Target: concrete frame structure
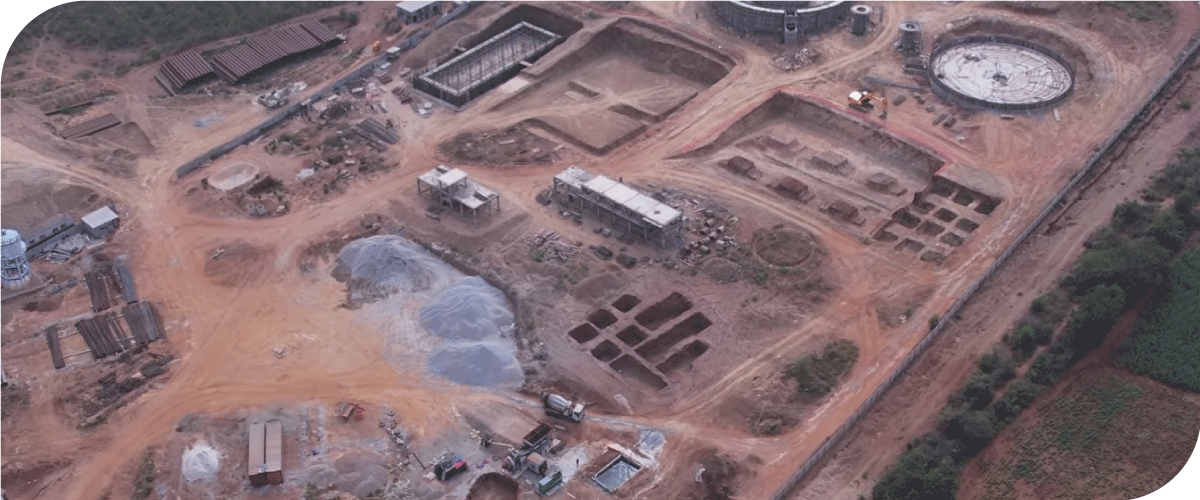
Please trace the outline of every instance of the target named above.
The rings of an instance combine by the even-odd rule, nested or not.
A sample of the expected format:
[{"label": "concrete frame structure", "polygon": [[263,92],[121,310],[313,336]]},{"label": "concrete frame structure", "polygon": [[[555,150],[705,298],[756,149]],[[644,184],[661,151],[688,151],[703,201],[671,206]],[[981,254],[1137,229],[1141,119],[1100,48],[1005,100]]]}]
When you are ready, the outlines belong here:
[{"label": "concrete frame structure", "polygon": [[414,78],[413,87],[455,106],[462,106],[516,75],[528,65],[549,51],[564,39],[560,35],[527,22],[522,21],[493,37]]},{"label": "concrete frame structure", "polygon": [[656,200],[622,183],[601,175],[595,175],[577,167],[573,166],[553,177],[553,191],[561,204],[584,213],[590,213],[610,224],[613,228],[649,241],[657,240],[662,247],[680,238],[683,217],[680,211]]},{"label": "concrete frame structure", "polygon": [[810,1],[752,1],[718,1],[709,3],[714,14],[723,24],[741,33],[777,37],[784,44],[794,44],[806,37],[837,25],[849,13],[850,3],[842,1],[816,2]]},{"label": "concrete frame structure", "polygon": [[0,270],[0,276],[2,276],[2,284],[4,288],[17,289],[22,288],[30,282],[30,269],[26,256],[26,245],[18,231],[5,228],[0,233]]},{"label": "concrete frame structure", "polygon": [[500,210],[500,195],[470,179],[467,173],[458,168],[450,169],[442,165],[418,177],[417,182],[417,193],[424,198],[436,201],[442,206],[449,208],[463,217],[477,220],[481,217],[487,217]]},{"label": "concrete frame structure", "polygon": [[440,1],[405,1],[394,4],[397,10],[397,17],[404,20],[407,25],[423,22],[428,19],[442,14],[442,7]]}]

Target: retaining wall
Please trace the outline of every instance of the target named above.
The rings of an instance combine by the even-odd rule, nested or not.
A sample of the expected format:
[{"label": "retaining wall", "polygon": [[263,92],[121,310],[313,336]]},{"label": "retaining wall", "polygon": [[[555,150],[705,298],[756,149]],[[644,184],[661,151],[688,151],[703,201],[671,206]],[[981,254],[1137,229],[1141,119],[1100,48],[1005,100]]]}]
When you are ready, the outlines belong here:
[{"label": "retaining wall", "polygon": [[1038,215],[981,276],[945,313],[940,323],[932,329],[902,361],[892,373],[860,406],[793,474],[775,494],[771,496],[771,500],[782,500],[835,449],[842,444],[850,432],[884,395],[894,386],[896,381],[925,351],[980,288],[1006,261],[1027,238],[1031,236],[1064,199],[1068,192],[1078,185],[1083,178],[1087,177],[1120,139],[1140,120],[1145,116],[1148,109],[1169,84],[1177,77],[1195,56],[1200,46],[1200,39],[1196,39],[1156,89],[1143,103],[1136,113],[1093,154],[1083,168],[1076,173],[1071,179],[1047,204]]},{"label": "retaining wall", "polygon": [[723,24],[739,32],[758,35],[783,37],[785,17],[788,12],[794,12],[800,37],[817,32],[836,25],[847,15],[851,6],[849,2],[839,1],[813,7],[801,8],[792,7],[793,3],[803,5],[810,2],[759,2],[719,1],[709,3],[714,14]]}]

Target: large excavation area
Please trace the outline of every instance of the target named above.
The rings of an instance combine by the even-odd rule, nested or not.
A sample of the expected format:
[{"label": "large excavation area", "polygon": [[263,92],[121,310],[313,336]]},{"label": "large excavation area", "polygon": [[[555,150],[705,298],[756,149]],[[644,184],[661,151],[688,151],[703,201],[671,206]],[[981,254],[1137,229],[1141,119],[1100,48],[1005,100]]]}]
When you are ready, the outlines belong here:
[{"label": "large excavation area", "polygon": [[[934,340],[949,337],[976,292],[1037,295],[1011,276],[1045,273],[1082,241],[1038,229],[1077,183],[1123,184],[1126,175],[1109,156],[1150,151],[1131,122],[1184,112],[1174,104],[1154,107],[1169,80],[1179,76],[1191,90],[1200,11],[1195,2],[1169,2],[1149,21],[1097,2],[505,2],[297,3],[262,26],[153,46],[85,43],[76,3],[50,9],[21,32],[3,64],[0,173],[3,223],[3,488],[7,499],[532,499],[714,499],[869,498],[872,484],[974,366],[924,372],[913,365]],[[906,403],[928,410],[867,431],[857,427],[900,380],[949,380],[945,390]],[[981,354],[1010,326],[1011,306],[999,304],[968,319],[991,330],[955,348]],[[1030,236],[1047,239],[1046,268],[1005,268],[1004,260]],[[845,361],[822,388],[807,386],[804,359]],[[880,452],[831,456],[865,431]],[[1106,216],[1121,199],[1080,200]]]}]

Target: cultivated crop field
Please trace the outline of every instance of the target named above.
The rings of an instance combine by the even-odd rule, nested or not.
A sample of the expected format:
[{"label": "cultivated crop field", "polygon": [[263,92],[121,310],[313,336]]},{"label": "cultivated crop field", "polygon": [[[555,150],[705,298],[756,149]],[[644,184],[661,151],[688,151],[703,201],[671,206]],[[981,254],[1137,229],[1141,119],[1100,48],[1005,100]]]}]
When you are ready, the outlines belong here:
[{"label": "cultivated crop field", "polygon": [[1133,370],[1177,387],[1200,391],[1200,366],[1196,363],[1200,356],[1200,310],[1197,306],[1200,302],[1200,250],[1193,250],[1181,257],[1172,268],[1167,295],[1154,309],[1143,316],[1129,340],[1121,359],[1122,363]]},{"label": "cultivated crop field", "polygon": [[985,499],[1052,498],[1124,499],[1141,497],[1169,482],[1181,469],[1192,452],[1200,425],[1197,399],[1155,382],[1108,369],[1078,372],[1027,412],[1030,417],[1020,419],[998,436],[993,446],[979,457],[965,473],[959,492],[960,497]]}]

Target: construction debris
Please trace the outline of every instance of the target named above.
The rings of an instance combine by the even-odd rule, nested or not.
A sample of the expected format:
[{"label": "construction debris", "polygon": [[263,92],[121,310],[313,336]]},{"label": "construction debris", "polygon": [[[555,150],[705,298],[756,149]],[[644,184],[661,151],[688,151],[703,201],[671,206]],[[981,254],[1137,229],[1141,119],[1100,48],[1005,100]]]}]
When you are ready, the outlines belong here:
[{"label": "construction debris", "polygon": [[771,58],[771,63],[776,69],[787,72],[793,71],[820,61],[820,55],[815,49],[809,48],[803,48],[795,52],[790,52],[777,55]]},{"label": "construction debris", "polygon": [[[568,262],[571,258],[577,254],[582,243],[573,241],[568,239],[564,240],[560,238],[558,234],[551,230],[544,229],[526,240],[532,251],[536,252],[540,249],[543,256],[547,259],[554,258],[559,260],[564,263]],[[611,250],[609,254],[611,257]]]}]

